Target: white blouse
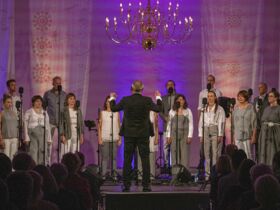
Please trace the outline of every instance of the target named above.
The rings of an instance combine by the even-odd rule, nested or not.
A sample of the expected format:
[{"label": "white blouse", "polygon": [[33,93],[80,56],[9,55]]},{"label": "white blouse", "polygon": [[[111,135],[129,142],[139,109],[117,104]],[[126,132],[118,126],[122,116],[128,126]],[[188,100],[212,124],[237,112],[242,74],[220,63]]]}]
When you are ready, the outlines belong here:
[{"label": "white blouse", "polygon": [[[224,132],[225,116],[225,112],[224,110],[219,104],[216,112],[215,114],[215,109],[216,105],[215,104],[212,108],[208,107],[206,111],[205,109],[204,116],[204,125],[205,127],[214,126],[218,126],[218,136],[223,136]],[[199,124],[199,137],[202,137],[203,115],[203,111],[200,115]]]},{"label": "white blouse", "polygon": [[[48,142],[52,142],[50,130],[49,117],[46,111],[42,110],[41,111],[40,113],[34,112],[36,111],[32,108],[25,112],[24,119],[25,140],[26,141],[30,141],[30,139],[28,133],[28,129],[32,129],[38,126],[40,126],[44,127],[44,124],[46,120],[46,131],[47,140]],[[46,119],[45,118],[46,116]]]},{"label": "white blouse", "polygon": [[[188,130],[189,128],[188,137],[188,138],[192,138],[193,136],[193,118],[192,111],[188,108],[183,110],[183,116],[187,117],[189,121]],[[169,138],[170,138],[171,134],[171,119],[176,116],[176,110],[175,112],[172,108],[169,112],[169,119],[167,125],[166,137]]]}]

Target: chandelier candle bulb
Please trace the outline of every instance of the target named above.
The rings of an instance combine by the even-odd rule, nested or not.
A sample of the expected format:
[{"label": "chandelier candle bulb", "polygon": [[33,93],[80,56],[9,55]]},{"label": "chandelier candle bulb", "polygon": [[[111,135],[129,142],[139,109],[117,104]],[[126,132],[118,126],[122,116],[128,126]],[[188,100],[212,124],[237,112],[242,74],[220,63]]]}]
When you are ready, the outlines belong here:
[{"label": "chandelier candle bulb", "polygon": [[106,31],[109,27],[109,18],[107,16],[105,20],[107,21],[105,21],[106,25]]}]

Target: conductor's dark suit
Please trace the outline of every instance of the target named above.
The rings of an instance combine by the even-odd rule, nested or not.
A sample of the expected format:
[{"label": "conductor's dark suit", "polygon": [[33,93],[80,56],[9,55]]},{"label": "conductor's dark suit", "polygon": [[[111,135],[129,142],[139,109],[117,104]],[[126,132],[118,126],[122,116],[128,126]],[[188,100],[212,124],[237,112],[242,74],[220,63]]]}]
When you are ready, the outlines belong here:
[{"label": "conductor's dark suit", "polygon": [[130,187],[130,174],[132,170],[131,165],[132,160],[134,151],[137,145],[140,155],[142,164],[143,172],[143,179],[142,183],[143,187],[148,187],[150,183],[150,175],[149,152],[149,138],[152,130],[149,115],[150,110],[157,112],[161,111],[162,107],[162,103],[161,100],[157,100],[157,105],[153,103],[152,98],[143,96],[140,94],[136,93],[130,96],[123,97],[117,105],[114,100],[110,100],[111,111],[115,112],[123,110],[124,111],[124,115],[122,124],[121,133],[124,137],[124,157],[123,178],[124,186],[128,188]]}]

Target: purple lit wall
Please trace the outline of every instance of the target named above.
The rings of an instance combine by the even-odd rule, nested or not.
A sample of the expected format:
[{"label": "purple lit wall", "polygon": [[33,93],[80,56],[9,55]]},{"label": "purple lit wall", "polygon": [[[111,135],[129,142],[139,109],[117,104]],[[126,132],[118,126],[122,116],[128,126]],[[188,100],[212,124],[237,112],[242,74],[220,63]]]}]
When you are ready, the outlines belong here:
[{"label": "purple lit wall", "polygon": [[[51,88],[51,78],[57,75],[62,76],[64,89],[75,93],[81,101],[81,106],[86,119],[96,120],[98,108],[102,108],[105,97],[112,91],[117,92],[119,99],[123,96],[130,94],[130,86],[134,79],[142,79],[145,86],[144,95],[153,96],[154,90],[159,90],[165,95],[165,82],[170,79],[175,80],[177,92],[185,94],[195,118],[195,129],[193,141],[191,148],[191,165],[195,166],[198,161],[197,112],[198,92],[206,86],[206,76],[210,73],[215,75],[217,80],[216,86],[227,96],[234,97],[240,88],[252,88],[256,93],[258,82],[263,81],[268,82],[269,86],[279,88],[280,47],[279,18],[280,4],[278,0],[179,0],[181,13],[194,18],[194,30],[191,38],[184,45],[168,46],[158,48],[151,52],[144,51],[140,46],[126,45],[116,45],[108,39],[104,29],[106,16],[113,17],[119,14],[119,1],[115,0],[100,1],[94,0],[9,0],[0,0],[0,73],[1,77],[0,94],[5,91],[5,81],[9,78],[15,78],[19,86],[25,86],[24,100],[26,110],[30,105],[30,97],[35,94],[41,94]],[[86,142],[81,148],[86,155],[88,163],[97,162],[97,139],[95,133],[85,131]],[[166,10],[169,1],[161,0],[162,9]],[[122,166],[122,150],[120,148],[118,166]],[[124,8],[128,5],[129,0],[123,0]],[[132,0],[133,5],[139,3]]]}]

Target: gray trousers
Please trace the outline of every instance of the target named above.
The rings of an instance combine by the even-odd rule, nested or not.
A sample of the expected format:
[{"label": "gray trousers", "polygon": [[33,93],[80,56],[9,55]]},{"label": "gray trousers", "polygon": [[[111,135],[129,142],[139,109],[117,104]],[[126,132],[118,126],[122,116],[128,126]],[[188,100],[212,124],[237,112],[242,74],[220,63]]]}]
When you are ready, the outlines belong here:
[{"label": "gray trousers", "polygon": [[205,168],[206,176],[207,177],[209,177],[210,173],[211,162],[212,160],[212,165],[215,165],[218,158],[221,154],[222,144],[222,142],[218,143],[218,127],[216,126],[211,126],[209,127],[205,127],[204,132],[204,153],[206,164]]},{"label": "gray trousers", "polygon": [[[180,164],[178,165],[182,165],[188,169],[189,169],[189,146],[186,141],[188,140],[186,139],[184,139],[180,136],[179,135],[178,142],[178,146],[176,150],[176,138],[173,138],[171,145],[171,153],[172,169],[172,173],[173,175],[178,173],[179,168],[173,166]],[[177,164],[176,161],[176,154],[177,156]]]},{"label": "gray trousers", "polygon": [[[36,164],[45,164],[46,162],[47,156],[47,152],[48,151],[44,151],[44,127],[38,126],[32,129],[28,129],[28,133],[30,140],[29,152]],[[45,149],[47,150],[47,139],[45,139]],[[45,157],[46,159],[44,161],[44,152],[45,152]]]},{"label": "gray trousers", "polygon": [[[110,170],[114,170],[116,169],[116,165],[117,147],[117,143],[115,142],[113,142],[113,154],[112,153],[112,143],[110,142],[103,142],[103,143],[100,148],[101,148],[102,166],[102,175],[105,176],[108,170],[109,173],[107,166],[108,168],[108,163],[109,161]],[[111,155],[113,155],[113,164],[113,168],[111,165]]]}]

